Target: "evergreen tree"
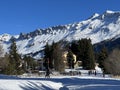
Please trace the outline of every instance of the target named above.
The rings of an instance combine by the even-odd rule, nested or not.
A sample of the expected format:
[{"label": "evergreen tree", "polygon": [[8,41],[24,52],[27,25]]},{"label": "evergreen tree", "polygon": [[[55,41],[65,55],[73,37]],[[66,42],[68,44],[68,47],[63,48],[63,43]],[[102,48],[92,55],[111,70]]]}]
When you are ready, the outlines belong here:
[{"label": "evergreen tree", "polygon": [[48,46],[48,42],[46,45],[44,51],[44,56],[45,54],[44,60],[45,58],[44,65],[47,70],[48,68],[53,69],[53,67],[56,71],[60,71],[60,72],[64,71],[64,65],[63,60],[64,62],[63,58],[62,54],[63,56],[63,50],[60,43],[55,43],[53,42],[51,46],[49,44]]},{"label": "evergreen tree", "polygon": [[13,74],[17,75],[22,73],[21,63],[22,65],[21,60],[21,58],[19,54],[17,52],[17,47],[15,41],[15,40],[13,37],[11,40],[11,44],[9,54],[9,65],[8,63],[9,72],[7,73],[12,74]]},{"label": "evergreen tree", "polygon": [[76,56],[76,58],[79,62],[80,58],[79,56],[80,50],[78,45],[78,41],[73,41],[71,44],[70,49]]},{"label": "evergreen tree", "polygon": [[48,43],[47,43],[44,50],[44,54],[45,58],[44,56],[45,62],[44,60],[44,65],[46,69],[50,68],[50,63],[49,63],[51,59],[51,47],[52,46],[48,45]]},{"label": "evergreen tree", "polygon": [[34,70],[35,70],[38,65],[36,61],[30,56],[25,55],[23,59],[24,61],[23,67],[24,71],[29,72],[33,71]]},{"label": "evergreen tree", "polygon": [[72,52],[76,55],[78,55],[79,50],[78,49],[78,45],[77,41],[73,41],[71,44],[70,48]]},{"label": "evergreen tree", "polygon": [[98,60],[99,66],[104,72],[105,73],[106,72],[105,69],[104,63],[108,56],[108,53],[106,48],[104,47],[103,47],[100,52],[98,56]]},{"label": "evergreen tree", "polygon": [[82,65],[84,69],[95,69],[95,60],[93,48],[91,42],[91,40],[89,39],[82,39],[78,41],[78,51],[79,51],[78,55],[78,59],[82,61]]},{"label": "evergreen tree", "polygon": [[74,68],[74,60],[73,53],[69,50],[67,55],[67,59],[69,68],[72,68],[70,69]]},{"label": "evergreen tree", "polygon": [[63,72],[65,67],[63,60],[64,61],[63,55],[62,57],[63,53],[63,49],[61,45],[61,43],[57,42],[59,43],[53,43],[52,46],[52,54],[53,62],[52,60],[54,68],[57,72],[58,71]]},{"label": "evergreen tree", "polygon": [[88,57],[88,61],[87,64],[89,65],[86,65],[86,68],[91,69],[95,69],[95,59],[92,43],[91,45],[91,40],[89,38],[88,43],[88,49],[87,53]]}]

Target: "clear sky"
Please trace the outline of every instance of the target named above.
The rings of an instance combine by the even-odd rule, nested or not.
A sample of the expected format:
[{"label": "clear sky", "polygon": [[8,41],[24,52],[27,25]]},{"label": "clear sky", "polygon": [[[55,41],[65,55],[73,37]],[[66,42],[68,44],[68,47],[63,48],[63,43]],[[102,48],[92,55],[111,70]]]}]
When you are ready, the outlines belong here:
[{"label": "clear sky", "polygon": [[68,24],[85,20],[95,13],[97,13],[101,14],[107,10],[118,11],[120,11],[120,0],[0,0],[0,34],[8,33],[14,35],[14,34],[18,34],[22,32],[24,33],[31,32],[38,28],[46,28],[51,26]]}]

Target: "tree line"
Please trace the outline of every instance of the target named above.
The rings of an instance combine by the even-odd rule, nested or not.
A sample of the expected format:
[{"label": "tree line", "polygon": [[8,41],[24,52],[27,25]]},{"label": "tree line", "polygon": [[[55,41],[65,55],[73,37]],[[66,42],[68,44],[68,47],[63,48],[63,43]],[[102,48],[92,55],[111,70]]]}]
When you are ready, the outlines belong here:
[{"label": "tree line", "polygon": [[78,41],[72,41],[74,42],[67,44],[69,45],[63,46],[65,45],[59,42],[57,43],[52,42],[54,43],[52,45],[48,45],[48,43],[46,44],[45,49],[44,56],[45,54],[44,60],[45,58],[44,66],[47,68],[51,68],[51,69],[53,68],[58,71],[64,71],[65,66],[64,61],[65,61],[64,59],[66,58],[63,58],[63,53],[66,51],[68,51],[67,58],[67,64],[69,68],[74,68],[75,63],[74,60],[73,54],[75,54],[77,58],[77,61],[82,61],[82,65],[84,69],[95,69],[95,59],[94,54],[93,47],[91,43],[91,40],[89,39],[82,39]]},{"label": "tree line", "polygon": [[[120,75],[120,64],[119,66],[120,58],[120,49],[118,48],[114,49],[110,52],[109,53],[107,49],[104,45],[102,48],[99,52],[94,52],[93,46],[90,39],[85,39],[87,38],[76,41],[72,41],[71,43],[68,43],[65,47],[64,44],[58,43],[53,43],[52,45],[48,45],[48,43],[46,44],[45,49],[45,56],[44,60],[45,58],[44,66],[48,68],[47,64],[48,65],[49,65],[49,68],[55,68],[55,70],[62,71],[64,71],[65,67],[64,65],[65,65],[63,61],[64,61],[64,58],[61,56],[64,51],[68,51],[67,58],[67,63],[69,64],[67,64],[69,68],[74,68],[75,63],[74,61],[73,54],[75,54],[77,58],[77,61],[82,61],[82,65],[83,69],[90,70],[95,70],[95,68],[96,64],[95,66],[96,62],[98,65],[102,70],[104,74]],[[52,61],[53,63],[53,61],[57,63],[54,63],[54,65],[53,64]],[[49,59],[49,64],[48,64],[47,63]],[[59,69],[56,68],[59,67]],[[58,58],[59,55],[59,60]],[[54,46],[55,44],[56,46]],[[57,46],[57,48],[55,47]],[[51,66],[53,66],[55,66],[53,67]],[[61,62],[63,63],[60,63]]]},{"label": "tree line", "polygon": [[[77,59],[75,60],[80,61],[82,61],[82,65],[83,69],[90,70],[94,70],[95,68],[95,63],[98,63],[100,68],[102,69],[104,73],[106,73],[116,75],[120,75],[120,64],[119,66],[120,58],[120,51],[118,48],[114,50],[110,53],[107,51],[106,47],[103,46],[103,47],[100,52],[95,53],[93,47],[93,46],[90,39],[82,39],[77,41],[73,41],[70,43],[65,43],[61,41],[55,43],[54,41],[50,46],[48,43],[45,45],[44,52],[43,64],[46,69],[52,69],[60,72],[64,72],[65,68],[65,59],[63,56],[63,55],[65,51],[69,52],[67,54],[66,60],[67,58],[67,64],[69,68],[73,69],[76,62],[74,60],[73,54],[75,54]],[[19,54],[18,53],[16,43],[14,39],[15,38],[11,39],[11,44],[9,48],[9,53],[5,53],[7,54],[3,55],[3,49],[1,45],[0,46],[0,73],[4,74],[13,75],[18,75],[22,74],[26,72],[31,72],[37,69],[39,70],[39,63],[33,58],[29,55],[25,55],[23,56]]]}]

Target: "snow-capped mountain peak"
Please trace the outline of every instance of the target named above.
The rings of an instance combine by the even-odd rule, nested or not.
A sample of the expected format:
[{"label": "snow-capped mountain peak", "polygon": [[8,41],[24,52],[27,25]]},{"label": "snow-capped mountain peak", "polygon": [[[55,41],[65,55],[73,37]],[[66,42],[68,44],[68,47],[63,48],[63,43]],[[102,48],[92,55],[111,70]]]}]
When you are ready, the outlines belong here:
[{"label": "snow-capped mountain peak", "polygon": [[89,19],[93,19],[99,16],[99,14],[97,13],[93,14]]},{"label": "snow-capped mountain peak", "polygon": [[104,13],[111,14],[115,13],[115,12],[110,10],[106,10],[106,12]]},{"label": "snow-capped mountain peak", "polygon": [[[72,42],[70,41],[74,40],[78,40],[82,38],[89,38],[91,39],[93,44],[100,42],[104,40],[113,39],[111,38],[119,37],[120,35],[120,12],[108,11],[107,9],[107,11],[100,15],[96,13],[86,20],[79,22],[71,24],[65,25],[60,25],[51,27],[44,29],[39,29],[39,28],[32,32],[24,34],[22,33],[18,36],[17,34],[16,41],[16,45],[17,43],[19,53],[24,55],[25,54],[30,54],[34,55],[35,58],[39,58],[42,54],[39,52],[44,49],[44,47],[46,44],[47,43],[51,44],[53,41],[56,42],[60,41],[61,40]],[[1,35],[0,38],[0,40],[5,41],[3,42],[4,47],[8,48],[10,46],[5,44],[4,42],[9,42],[11,35]]]},{"label": "snow-capped mountain peak", "polygon": [[4,35],[0,35],[0,41],[9,41],[12,36],[9,34],[2,34]]}]

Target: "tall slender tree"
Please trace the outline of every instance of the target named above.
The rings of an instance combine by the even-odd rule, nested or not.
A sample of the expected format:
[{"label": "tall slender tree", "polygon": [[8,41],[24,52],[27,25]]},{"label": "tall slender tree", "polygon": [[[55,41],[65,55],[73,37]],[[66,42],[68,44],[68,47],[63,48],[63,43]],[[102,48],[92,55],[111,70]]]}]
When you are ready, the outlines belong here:
[{"label": "tall slender tree", "polygon": [[52,55],[53,57],[53,63],[54,61],[53,65],[54,63],[54,69],[57,71],[63,72],[65,67],[64,62],[63,53],[63,49],[60,42],[56,43],[54,43],[52,47],[53,47]]},{"label": "tall slender tree", "polygon": [[74,67],[74,60],[73,53],[69,50],[67,55],[67,59],[69,68],[73,69]]},{"label": "tall slender tree", "polygon": [[51,67],[50,63],[51,57],[51,46],[47,43],[44,50],[44,56],[45,62],[44,60],[44,65],[46,69],[51,68],[50,65]]},{"label": "tall slender tree", "polygon": [[91,42],[91,40],[89,39],[82,39],[78,41],[78,51],[79,51],[78,55],[78,59],[82,61],[82,65],[84,69],[95,69],[95,61],[93,48]]},{"label": "tall slender tree", "polygon": [[58,41],[58,43],[54,43],[54,41],[51,46],[47,44],[46,45],[44,51],[45,54],[43,55],[45,55],[44,60],[45,58],[44,67],[45,65],[46,69],[51,68],[52,69],[53,67],[56,71],[60,71],[60,72],[64,71],[64,64],[63,60],[64,62],[63,58],[62,54],[63,56],[63,50],[61,45]]},{"label": "tall slender tree", "polygon": [[108,56],[107,48],[104,46],[101,50],[99,54],[98,55],[98,60],[99,66],[103,71],[105,74],[106,72],[105,68],[104,63]]},{"label": "tall slender tree", "polygon": [[9,66],[8,64],[9,68],[9,74],[17,74],[15,75],[20,74],[21,74],[21,66],[22,62],[21,64],[21,58],[17,51],[17,48],[16,43],[14,38],[11,39],[11,44],[9,52]]},{"label": "tall slender tree", "polygon": [[77,41],[73,41],[71,44],[69,50],[70,48],[72,52],[76,55],[78,55],[79,51],[78,46],[78,42]]}]

